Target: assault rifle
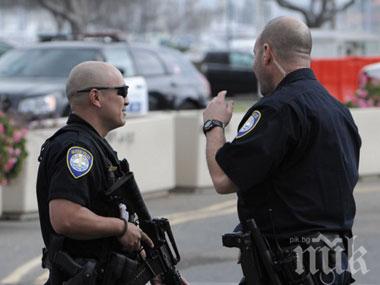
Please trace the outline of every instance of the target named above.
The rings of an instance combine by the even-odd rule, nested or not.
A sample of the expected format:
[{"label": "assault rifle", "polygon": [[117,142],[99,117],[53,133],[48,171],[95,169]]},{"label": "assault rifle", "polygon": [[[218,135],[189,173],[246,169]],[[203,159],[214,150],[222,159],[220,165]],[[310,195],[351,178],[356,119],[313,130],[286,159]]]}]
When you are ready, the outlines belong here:
[{"label": "assault rifle", "polygon": [[150,237],[154,244],[154,248],[145,246],[146,257],[143,261],[136,265],[132,273],[128,273],[128,277],[123,277],[128,284],[139,285],[145,284],[155,276],[160,275],[163,283],[169,285],[177,285],[181,284],[181,278],[178,271],[175,266],[180,261],[180,257],[174,237],[168,220],[164,218],[152,218],[147,208],[140,191],[137,185],[132,172],[128,172],[116,181],[106,192],[106,196],[117,205],[122,204],[127,205],[128,211],[130,216],[137,215],[140,228]]}]

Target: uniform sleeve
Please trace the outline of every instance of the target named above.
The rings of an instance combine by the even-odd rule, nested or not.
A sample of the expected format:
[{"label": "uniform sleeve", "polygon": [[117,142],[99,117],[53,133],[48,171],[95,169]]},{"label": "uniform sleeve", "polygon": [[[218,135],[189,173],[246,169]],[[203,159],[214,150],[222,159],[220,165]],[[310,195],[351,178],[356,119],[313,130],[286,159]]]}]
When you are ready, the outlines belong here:
[{"label": "uniform sleeve", "polygon": [[81,205],[88,207],[90,203],[90,189],[91,185],[95,185],[94,160],[91,152],[89,148],[82,144],[74,143],[68,146],[61,146],[57,143],[53,148],[58,150],[52,154],[48,164],[50,174],[49,197],[49,201],[55,199],[65,199]]},{"label": "uniform sleeve", "polygon": [[230,179],[237,185],[240,191],[247,191],[271,176],[270,175],[276,171],[289,150],[290,141],[297,141],[297,126],[293,124],[295,121],[292,115],[285,107],[278,110],[271,107],[263,106],[258,106],[252,113],[245,122],[239,126],[238,134],[234,140],[230,143],[226,143],[216,154],[216,159],[219,165]]}]

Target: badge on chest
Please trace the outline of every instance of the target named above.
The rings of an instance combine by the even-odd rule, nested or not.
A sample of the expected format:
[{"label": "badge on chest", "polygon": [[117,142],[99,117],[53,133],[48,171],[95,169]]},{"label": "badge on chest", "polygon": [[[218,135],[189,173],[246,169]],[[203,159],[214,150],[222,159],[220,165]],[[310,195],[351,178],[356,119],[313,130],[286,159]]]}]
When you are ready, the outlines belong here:
[{"label": "badge on chest", "polygon": [[75,179],[82,177],[88,173],[91,169],[93,164],[93,155],[87,150],[83,148],[78,146],[75,146],[70,148],[67,152],[67,165],[70,172]]}]

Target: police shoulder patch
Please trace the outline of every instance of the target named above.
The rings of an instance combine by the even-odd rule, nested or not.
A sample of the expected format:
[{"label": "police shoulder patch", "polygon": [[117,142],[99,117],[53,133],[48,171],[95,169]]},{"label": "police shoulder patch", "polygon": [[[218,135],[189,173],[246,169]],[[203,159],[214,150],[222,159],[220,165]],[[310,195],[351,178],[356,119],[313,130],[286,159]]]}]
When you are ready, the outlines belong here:
[{"label": "police shoulder patch", "polygon": [[255,128],[259,121],[261,117],[261,115],[260,111],[256,110],[251,114],[251,115],[245,122],[241,128],[240,128],[236,137],[236,138],[240,138],[246,135],[252,131]]},{"label": "police shoulder patch", "polygon": [[93,155],[87,150],[81,147],[77,146],[72,146],[67,152],[67,165],[70,172],[75,179],[82,177],[88,173],[91,169],[93,164]]}]

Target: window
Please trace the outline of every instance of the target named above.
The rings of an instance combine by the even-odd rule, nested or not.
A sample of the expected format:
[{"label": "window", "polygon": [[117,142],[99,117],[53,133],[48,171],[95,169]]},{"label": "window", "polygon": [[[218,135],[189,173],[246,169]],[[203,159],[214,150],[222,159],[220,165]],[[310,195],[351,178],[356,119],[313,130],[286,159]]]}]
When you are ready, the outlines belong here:
[{"label": "window", "polygon": [[66,78],[73,67],[81,62],[91,60],[100,60],[99,51],[92,49],[53,48],[47,49],[48,48],[35,49],[25,49],[13,50],[6,54],[0,58],[0,76],[5,77],[36,77],[59,78]]},{"label": "window", "polygon": [[186,58],[182,53],[174,51],[170,51],[162,50],[160,54],[164,60],[167,67],[170,73],[175,74],[181,74],[192,75],[196,73],[196,70],[194,66],[189,59]]},{"label": "window", "polygon": [[108,47],[104,49],[104,54],[107,62],[111,63],[113,65],[121,70],[124,76],[125,77],[132,76],[136,74],[131,57],[126,46],[122,46],[112,47]]},{"label": "window", "polygon": [[204,61],[204,62],[211,63],[228,64],[228,53],[222,52],[210,52],[208,53],[207,53],[205,58]]},{"label": "window", "polygon": [[253,55],[252,55],[248,53],[236,52],[232,52],[230,55],[230,60],[231,66],[237,67],[248,68],[252,68],[253,64]]},{"label": "window", "polygon": [[145,76],[160,75],[162,75],[166,73],[165,69],[161,61],[154,53],[141,49],[134,49],[135,61],[140,73]]}]

